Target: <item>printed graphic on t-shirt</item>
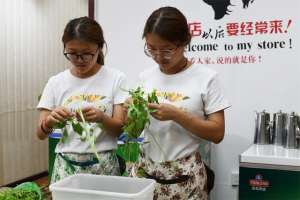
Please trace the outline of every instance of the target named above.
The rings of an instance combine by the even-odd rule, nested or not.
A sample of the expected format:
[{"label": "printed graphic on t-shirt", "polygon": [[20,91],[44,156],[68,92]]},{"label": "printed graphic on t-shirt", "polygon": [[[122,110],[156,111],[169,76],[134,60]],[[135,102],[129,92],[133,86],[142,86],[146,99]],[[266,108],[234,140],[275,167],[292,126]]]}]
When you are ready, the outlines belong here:
[{"label": "printed graphic on t-shirt", "polygon": [[99,95],[91,94],[81,94],[79,95],[74,95],[69,97],[63,104],[65,106],[70,108],[71,109],[81,109],[88,106],[93,106],[97,108],[98,108],[104,112],[106,111],[106,107],[100,102],[107,97]]},{"label": "printed graphic on t-shirt", "polygon": [[[180,109],[184,111],[188,111],[188,109],[179,102],[186,100],[191,98],[181,93],[175,92],[166,92],[156,91],[156,94],[159,99],[165,100],[168,101],[164,103],[170,103],[176,106]],[[165,102],[160,100],[159,102]]]},{"label": "printed graphic on t-shirt", "polygon": [[175,102],[182,101],[188,99],[189,99],[189,97],[177,92],[164,92],[156,91],[157,98],[158,97],[159,97],[167,100],[171,102]]}]

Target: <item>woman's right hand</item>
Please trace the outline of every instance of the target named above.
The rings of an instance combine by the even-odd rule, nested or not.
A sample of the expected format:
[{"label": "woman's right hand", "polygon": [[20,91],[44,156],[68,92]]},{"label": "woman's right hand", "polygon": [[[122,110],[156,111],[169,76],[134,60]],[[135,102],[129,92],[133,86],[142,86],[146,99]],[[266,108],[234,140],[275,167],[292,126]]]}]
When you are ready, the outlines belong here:
[{"label": "woman's right hand", "polygon": [[56,107],[55,109],[50,112],[50,113],[46,118],[46,119],[45,123],[47,127],[54,127],[54,125],[60,122],[63,122],[72,117],[76,115],[67,108],[65,107]]}]

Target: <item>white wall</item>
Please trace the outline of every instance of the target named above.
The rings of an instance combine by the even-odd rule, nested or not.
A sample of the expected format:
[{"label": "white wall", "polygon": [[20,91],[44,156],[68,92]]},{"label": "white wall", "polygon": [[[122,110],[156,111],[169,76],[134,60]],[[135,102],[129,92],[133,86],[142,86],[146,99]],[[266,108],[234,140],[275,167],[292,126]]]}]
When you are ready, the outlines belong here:
[{"label": "white wall", "polygon": [[[226,111],[226,134],[222,143],[213,146],[212,157],[212,166],[216,173],[216,184],[211,197],[215,200],[234,200],[238,198],[238,189],[231,186],[230,178],[231,172],[238,171],[238,156],[253,142],[254,128],[254,110],[261,111],[265,109],[270,113],[278,112],[280,108],[285,112],[295,111],[300,113],[300,94],[297,89],[300,85],[300,70],[298,58],[300,41],[298,36],[300,32],[298,22],[300,17],[299,13],[300,2],[292,0],[278,1],[254,1],[247,10],[242,9],[241,0],[231,0],[235,6],[231,6],[232,13],[219,21],[214,21],[212,11],[209,6],[198,0],[193,1],[157,0],[148,1],[130,0],[126,1],[108,0],[98,0],[96,7],[96,18],[103,27],[109,50],[106,59],[106,63],[127,73],[131,83],[135,82],[138,73],[154,63],[144,55],[143,50],[144,42],[141,38],[145,21],[152,11],[163,5],[172,5],[180,8],[187,17],[189,22],[201,21],[203,26],[207,28],[225,24],[229,22],[283,20],[292,19],[293,23],[286,34],[271,34],[222,39],[217,42],[221,45],[226,43],[249,42],[256,44],[262,40],[276,41],[292,39],[292,48],[265,50],[251,49],[250,54],[262,57],[261,61],[253,64],[225,65],[208,65],[219,72],[222,85],[226,95],[233,106]],[[247,53],[237,51],[227,52],[220,50],[216,52],[197,52],[201,56],[236,55],[242,55]],[[199,43],[214,42],[210,40],[206,41],[200,38],[194,38],[192,43]]]},{"label": "white wall", "polygon": [[0,13],[1,26],[0,37],[0,142],[0,185],[10,183],[18,180],[47,170],[48,166],[48,148],[47,141],[39,141],[35,135],[35,129],[37,125],[37,117],[36,106],[38,102],[38,97],[41,93],[46,82],[50,76],[64,69],[67,63],[62,54],[63,48],[61,40],[62,35],[65,24],[72,18],[79,16],[88,16],[88,1],[84,0],[66,0],[62,1],[58,0],[45,1],[41,0],[1,0]]},{"label": "white wall", "polygon": [[[143,51],[144,45],[144,41],[141,40],[142,36],[143,26],[147,17],[152,10],[152,7],[155,7],[156,1],[151,1],[150,7],[144,7],[145,3],[144,1],[122,1],[112,0],[110,1],[96,1],[95,11],[96,13],[96,18],[102,27],[104,32],[104,36],[108,46],[108,50],[105,59],[106,65],[117,68],[129,75],[129,83],[132,85],[137,79],[136,75],[148,66],[153,64],[152,60],[146,58]],[[132,9],[127,9],[133,5]],[[144,9],[137,9],[142,7]]]}]

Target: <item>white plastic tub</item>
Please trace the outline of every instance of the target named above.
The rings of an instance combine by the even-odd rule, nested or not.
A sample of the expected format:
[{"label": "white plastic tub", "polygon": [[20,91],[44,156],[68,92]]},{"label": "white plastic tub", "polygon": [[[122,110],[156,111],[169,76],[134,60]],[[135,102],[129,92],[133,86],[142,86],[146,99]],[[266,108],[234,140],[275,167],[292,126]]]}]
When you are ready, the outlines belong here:
[{"label": "white plastic tub", "polygon": [[76,174],[50,185],[50,190],[52,193],[53,200],[152,200],[155,185],[155,181],[151,179],[137,178],[114,176],[93,175],[89,174]]}]

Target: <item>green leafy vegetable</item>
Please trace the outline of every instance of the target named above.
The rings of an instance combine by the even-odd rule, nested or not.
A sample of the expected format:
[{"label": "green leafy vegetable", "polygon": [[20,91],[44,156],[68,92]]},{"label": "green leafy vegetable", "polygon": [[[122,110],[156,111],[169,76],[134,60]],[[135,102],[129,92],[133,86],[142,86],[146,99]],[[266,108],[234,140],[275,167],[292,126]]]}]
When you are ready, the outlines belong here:
[{"label": "green leafy vegetable", "polygon": [[31,182],[26,182],[24,183],[23,183],[14,188],[7,189],[3,191],[0,192],[0,200],[41,200],[42,198],[42,194],[40,188],[35,183]]},{"label": "green leafy vegetable", "polygon": [[148,94],[146,99],[145,97],[145,92],[140,88],[142,87],[137,87],[137,89],[133,90],[129,90],[129,93],[132,99],[132,103],[128,106],[127,116],[128,118],[127,122],[123,128],[125,133],[128,134],[129,138],[138,138],[144,129],[146,125],[149,125],[150,121],[149,115],[150,113],[156,111],[154,110],[150,110],[148,107],[148,103],[159,103],[156,94],[156,90],[154,90],[149,94]]},{"label": "green leafy vegetable", "polygon": [[[92,125],[91,123],[85,121],[83,114],[81,109],[78,109],[77,111],[81,119],[81,121],[80,121],[75,117],[69,119],[63,122],[61,122],[55,125],[54,129],[62,129],[63,133],[61,140],[64,144],[67,140],[69,135],[68,131],[66,127],[68,125],[72,127],[73,131],[77,133],[79,135],[82,142],[87,142],[90,146],[98,161],[100,161],[100,160],[95,144],[96,140],[99,135],[101,131],[94,131],[95,129]],[[102,125],[100,124],[96,127],[100,129],[102,129]]]},{"label": "green leafy vegetable", "polygon": [[151,93],[147,94],[141,89],[141,86],[136,88],[128,91],[130,96],[132,100],[128,107],[127,114],[127,121],[123,129],[125,133],[126,138],[123,144],[118,146],[117,154],[122,157],[125,161],[130,162],[134,162],[138,160],[139,152],[140,154],[139,148],[139,144],[137,140],[140,136],[145,127],[150,124],[150,113],[156,111],[148,108],[148,103],[159,103],[156,94],[156,90],[153,90]]}]

